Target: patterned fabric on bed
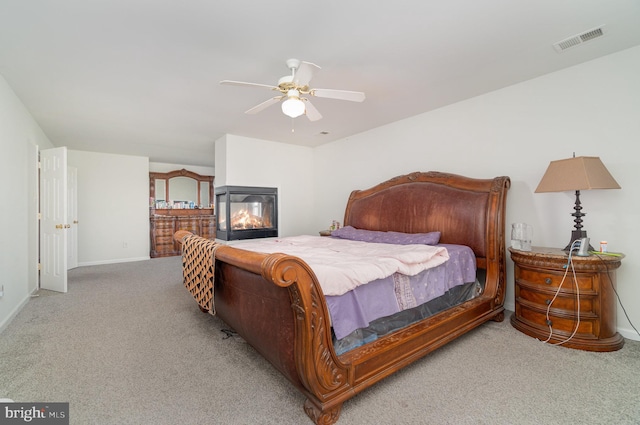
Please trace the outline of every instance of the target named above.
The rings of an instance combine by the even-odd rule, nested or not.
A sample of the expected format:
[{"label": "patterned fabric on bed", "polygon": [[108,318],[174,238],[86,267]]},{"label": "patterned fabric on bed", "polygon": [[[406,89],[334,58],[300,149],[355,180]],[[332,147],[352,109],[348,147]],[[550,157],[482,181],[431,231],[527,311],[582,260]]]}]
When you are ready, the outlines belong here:
[{"label": "patterned fabric on bed", "polygon": [[398,276],[394,275],[384,279],[380,279],[358,287],[340,296],[325,296],[330,314],[333,328],[337,339],[343,338],[355,330],[361,328],[366,328],[373,321],[425,303],[442,295],[453,287],[476,281],[476,263],[473,251],[467,246],[445,244],[437,245],[446,248],[449,254],[449,260],[438,266],[424,271],[414,276]]},{"label": "patterned fabric on bed", "polygon": [[203,309],[211,314],[215,315],[214,295],[214,282],[215,252],[218,246],[215,242],[195,235],[190,235],[185,237],[182,242],[183,284],[189,291],[200,306]]},{"label": "patterned fabric on bed", "polygon": [[[357,329],[367,327],[371,321],[420,305],[442,295],[454,286],[476,281],[476,265],[474,252],[467,246],[443,244],[434,246],[422,245],[396,245],[347,240],[337,238],[304,235],[291,237],[242,241],[237,244],[238,248],[267,253],[279,252],[296,256],[307,262],[316,275],[324,293],[336,337],[340,339]],[[410,255],[412,262],[399,261],[402,253]],[[414,272],[398,275],[397,270],[408,270]],[[423,267],[417,270],[416,266],[425,263]],[[435,265],[426,265],[435,260]],[[373,270],[367,267],[374,265]]]},{"label": "patterned fabric on bed", "polygon": [[403,310],[417,306],[417,303],[411,287],[409,276],[404,275],[397,273],[392,276],[394,284],[394,290],[397,302],[400,310]]},{"label": "patterned fabric on bed", "polygon": [[282,253],[298,257],[305,261],[314,271],[325,295],[341,295],[359,286],[375,280],[388,277],[398,272],[408,275],[414,275],[422,271],[442,264],[449,258],[445,248],[420,244],[406,245],[396,245],[348,240],[336,238],[304,235],[271,239],[257,239],[238,243],[236,247],[264,253]]},{"label": "patterned fabric on bed", "polygon": [[351,226],[346,226],[331,232],[331,236],[338,238],[359,241],[390,244],[403,245],[415,244],[434,245],[438,244],[441,233],[436,231],[427,233],[405,233],[390,231],[375,231],[355,228]]}]

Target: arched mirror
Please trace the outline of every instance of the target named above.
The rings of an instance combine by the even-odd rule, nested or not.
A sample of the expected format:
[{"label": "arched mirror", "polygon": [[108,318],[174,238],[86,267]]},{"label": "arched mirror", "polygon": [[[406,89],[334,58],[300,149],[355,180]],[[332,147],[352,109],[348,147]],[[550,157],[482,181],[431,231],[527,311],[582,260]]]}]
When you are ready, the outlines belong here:
[{"label": "arched mirror", "polygon": [[185,204],[191,204],[203,208],[211,208],[213,196],[213,184],[214,176],[201,175],[184,169],[172,171],[167,173],[149,172],[150,182],[150,206],[158,209],[169,208],[173,208],[176,203]]}]

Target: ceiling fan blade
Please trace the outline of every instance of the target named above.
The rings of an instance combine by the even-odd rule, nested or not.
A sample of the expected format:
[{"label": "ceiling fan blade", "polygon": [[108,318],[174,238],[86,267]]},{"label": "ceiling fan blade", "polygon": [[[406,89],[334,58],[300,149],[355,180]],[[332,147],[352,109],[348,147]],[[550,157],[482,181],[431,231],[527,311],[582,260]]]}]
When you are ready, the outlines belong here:
[{"label": "ceiling fan blade", "polygon": [[307,117],[310,121],[315,121],[319,120],[323,117],[315,107],[308,99],[304,98],[305,104],[305,113]]},{"label": "ceiling fan blade", "polygon": [[243,82],[237,81],[227,80],[223,80],[219,82],[222,85],[233,85],[238,86],[253,87],[257,87],[266,88],[274,90],[279,90],[279,88],[275,86],[256,83]]},{"label": "ceiling fan blade", "polygon": [[310,94],[317,97],[344,100],[352,101],[357,102],[361,102],[365,100],[365,95],[363,92],[349,91],[344,90],[322,89],[312,89]]},{"label": "ceiling fan blade", "polygon": [[315,64],[308,62],[301,62],[298,68],[295,73],[294,81],[293,82],[299,86],[307,86],[312,78],[315,72],[321,68]]},{"label": "ceiling fan blade", "polygon": [[245,112],[247,114],[255,114],[265,109],[275,103],[278,103],[282,98],[282,96],[278,96],[267,100],[257,105],[250,109]]}]

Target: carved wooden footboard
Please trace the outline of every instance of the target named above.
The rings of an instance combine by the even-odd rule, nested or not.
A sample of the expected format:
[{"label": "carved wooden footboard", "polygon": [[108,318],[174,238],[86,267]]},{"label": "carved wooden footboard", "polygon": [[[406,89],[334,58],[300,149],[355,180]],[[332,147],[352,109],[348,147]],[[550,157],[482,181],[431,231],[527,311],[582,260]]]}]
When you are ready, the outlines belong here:
[{"label": "carved wooden footboard", "polygon": [[[216,246],[215,265],[208,265],[215,277],[212,287],[216,314],[239,334],[297,387],[307,398],[303,409],[316,424],[332,424],[338,420],[343,402],[389,375],[488,320],[502,320],[505,278],[504,214],[507,190],[510,184],[508,177],[481,180],[441,173],[429,172],[397,177],[368,190],[352,192],[345,214],[345,225],[374,230],[391,230],[412,233],[441,231],[441,243],[467,244],[475,251],[479,269],[485,271],[485,290],[481,296],[449,309],[338,356],[333,349],[328,309],[318,280],[307,264],[299,258],[282,254],[261,254],[226,245]],[[177,232],[175,238],[181,242],[187,233]]]}]

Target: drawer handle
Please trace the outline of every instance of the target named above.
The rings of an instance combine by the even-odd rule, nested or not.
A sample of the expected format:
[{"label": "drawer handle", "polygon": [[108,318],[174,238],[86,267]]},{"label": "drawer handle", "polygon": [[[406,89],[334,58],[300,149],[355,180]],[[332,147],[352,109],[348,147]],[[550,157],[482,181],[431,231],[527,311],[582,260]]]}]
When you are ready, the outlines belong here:
[{"label": "drawer handle", "polygon": [[546,299],[545,301],[546,305],[550,305],[551,304],[551,300],[550,299]]},{"label": "drawer handle", "polygon": [[549,326],[552,326],[552,321],[550,320],[546,320],[546,324]]},{"label": "drawer handle", "polygon": [[552,283],[552,279],[548,277],[546,279],[545,277],[545,282],[548,286],[549,285]]}]

